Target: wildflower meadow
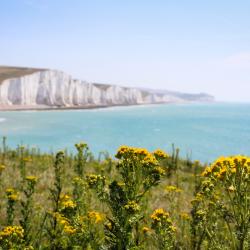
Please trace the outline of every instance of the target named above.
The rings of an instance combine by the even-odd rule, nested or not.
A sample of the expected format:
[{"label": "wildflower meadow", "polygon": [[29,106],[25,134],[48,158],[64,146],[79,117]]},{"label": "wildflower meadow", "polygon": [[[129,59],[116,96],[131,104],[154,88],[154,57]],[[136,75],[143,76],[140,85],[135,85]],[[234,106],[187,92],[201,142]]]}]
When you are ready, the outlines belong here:
[{"label": "wildflower meadow", "polygon": [[233,249],[237,250],[250,249],[250,158],[242,155],[226,157],[221,157],[208,165],[179,157],[179,149],[173,148],[171,152],[165,152],[159,149],[149,153],[148,149],[125,146],[121,146],[114,157],[105,152],[101,152],[98,157],[94,157],[86,143],[79,143],[75,145],[75,152],[61,151],[54,153],[41,153],[39,149],[19,146],[15,149],[9,148],[5,138],[3,138],[0,155],[0,249],[53,249],[122,250],[157,249],[161,250],[174,249]]}]

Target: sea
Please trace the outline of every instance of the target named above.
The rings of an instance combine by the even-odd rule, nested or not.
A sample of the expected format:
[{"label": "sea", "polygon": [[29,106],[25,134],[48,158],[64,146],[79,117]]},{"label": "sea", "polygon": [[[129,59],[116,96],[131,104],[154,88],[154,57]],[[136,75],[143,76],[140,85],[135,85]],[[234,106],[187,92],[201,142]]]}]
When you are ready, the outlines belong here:
[{"label": "sea", "polygon": [[31,111],[8,111],[0,112],[0,137],[6,136],[8,146],[14,148],[20,145],[39,148],[43,152],[55,152],[58,150],[65,149],[75,153],[74,144],[83,141],[87,143],[93,154],[97,157],[100,152],[107,152],[113,157],[119,146],[126,145],[146,148],[150,150],[154,150],[160,148],[170,153],[173,146],[180,149],[180,155],[184,158],[188,158],[192,160],[199,160],[204,163],[210,163],[220,156],[226,156],[238,154],[246,155],[250,155],[250,104],[242,103],[193,103],[191,104],[169,104],[117,107],[83,110]]}]

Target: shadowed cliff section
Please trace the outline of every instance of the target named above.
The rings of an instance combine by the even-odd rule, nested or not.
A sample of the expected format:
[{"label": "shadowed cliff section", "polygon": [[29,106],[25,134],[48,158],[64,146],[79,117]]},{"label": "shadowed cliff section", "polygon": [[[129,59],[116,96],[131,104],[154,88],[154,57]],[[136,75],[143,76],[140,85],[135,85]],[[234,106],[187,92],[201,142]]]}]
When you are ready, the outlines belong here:
[{"label": "shadowed cliff section", "polygon": [[14,67],[4,66],[0,66],[0,84],[5,80],[14,78],[18,78],[27,75],[32,74],[39,71],[43,71],[47,69],[40,69],[24,67]]}]

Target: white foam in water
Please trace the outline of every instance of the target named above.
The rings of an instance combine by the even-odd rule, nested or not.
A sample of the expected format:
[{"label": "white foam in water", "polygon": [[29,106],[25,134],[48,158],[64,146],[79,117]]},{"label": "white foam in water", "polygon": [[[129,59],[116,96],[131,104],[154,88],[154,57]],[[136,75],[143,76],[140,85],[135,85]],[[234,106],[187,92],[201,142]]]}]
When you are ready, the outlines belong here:
[{"label": "white foam in water", "polygon": [[6,120],[6,118],[1,118],[0,116],[0,123],[3,122],[7,121]]}]

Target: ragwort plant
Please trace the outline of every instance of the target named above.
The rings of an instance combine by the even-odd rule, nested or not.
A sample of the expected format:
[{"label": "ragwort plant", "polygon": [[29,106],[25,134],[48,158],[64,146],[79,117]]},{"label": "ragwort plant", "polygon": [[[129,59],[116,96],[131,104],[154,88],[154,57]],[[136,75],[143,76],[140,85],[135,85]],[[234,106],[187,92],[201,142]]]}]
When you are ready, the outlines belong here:
[{"label": "ragwort plant", "polygon": [[169,156],[160,150],[159,150],[152,154],[145,149],[123,146],[117,151],[116,158],[118,159],[117,168],[119,176],[106,187],[105,182],[105,177],[98,175],[94,175],[88,176],[87,180],[90,186],[91,187],[95,188],[100,199],[107,204],[110,209],[111,217],[107,216],[108,222],[105,227],[106,245],[109,249],[116,249],[121,250],[130,249],[134,249],[142,244],[139,235],[139,225],[144,216],[142,209],[143,199],[148,191],[153,187],[158,185],[161,178],[165,173],[164,169],[160,165],[160,161]]},{"label": "ragwort plant", "polygon": [[20,224],[23,229],[23,238],[25,242],[25,243],[28,247],[29,245],[32,240],[32,231],[31,233],[32,227],[32,223],[33,219],[32,216],[34,216],[33,200],[33,196],[35,191],[35,187],[37,182],[37,177],[35,176],[27,176],[26,179],[25,187],[23,189],[24,198],[21,201],[21,215]]},{"label": "ragwort plant", "polygon": [[63,151],[59,151],[56,155],[56,157],[54,165],[54,184],[53,188],[50,189],[50,192],[53,210],[46,214],[49,216],[49,224],[47,227],[47,232],[49,236],[50,239],[51,249],[60,249],[61,245],[62,242],[60,241],[61,237],[61,228],[59,227],[60,213],[59,215],[60,204],[60,200],[62,193],[62,176],[64,169],[63,169],[65,161],[65,155]]},{"label": "ragwort plant", "polygon": [[82,143],[75,144],[75,146],[77,150],[77,154],[75,158],[76,164],[75,162],[74,170],[75,176],[73,180],[73,196],[75,203],[76,201],[77,206],[76,208],[78,212],[78,214],[82,214],[85,213],[86,215],[86,196],[87,196],[86,192],[87,192],[86,188],[86,184],[83,179],[84,175],[84,169],[85,167],[90,154],[89,151],[88,145],[86,143],[80,142]]},{"label": "ragwort plant", "polygon": [[154,236],[156,239],[157,245],[157,249],[162,250],[166,250],[175,249],[175,236],[176,228],[171,221],[169,213],[164,210],[163,208],[160,208],[155,210],[151,216],[151,218],[152,222],[151,227],[155,232]]},{"label": "ragwort plant", "polygon": [[16,190],[12,188],[8,188],[7,190],[6,188],[7,205],[6,211],[7,215],[7,225],[13,225],[13,224],[15,217],[15,210],[16,204],[19,199],[19,195],[17,191]]},{"label": "ragwort plant", "polygon": [[243,156],[236,156],[232,157],[222,157],[215,161],[211,166],[206,168],[202,174],[205,178],[212,182],[216,189],[223,191],[223,195],[219,203],[222,217],[227,225],[228,231],[231,238],[232,245],[231,246],[232,249],[246,249],[250,247],[250,176],[250,158]]}]

